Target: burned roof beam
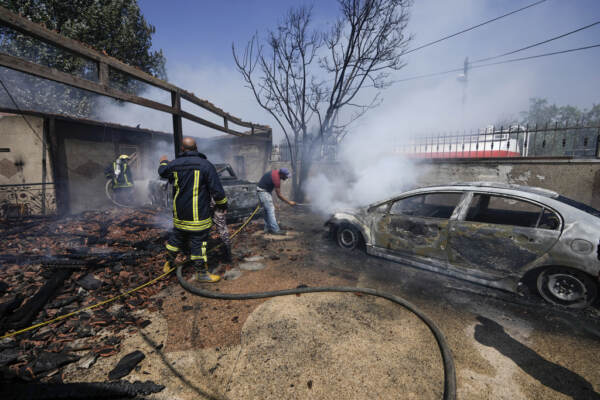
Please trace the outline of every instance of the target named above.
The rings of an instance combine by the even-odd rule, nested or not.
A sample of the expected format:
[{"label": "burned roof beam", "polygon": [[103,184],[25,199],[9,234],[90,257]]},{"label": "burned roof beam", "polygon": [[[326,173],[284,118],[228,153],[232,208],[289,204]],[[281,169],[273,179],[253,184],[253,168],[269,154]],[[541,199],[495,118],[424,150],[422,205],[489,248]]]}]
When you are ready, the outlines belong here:
[{"label": "burned roof beam", "polygon": [[[271,132],[271,127],[244,121],[222,110],[206,100],[200,99],[193,94],[112,57],[103,54],[75,40],[63,36],[25,18],[10,12],[7,8],[0,7],[0,24],[38,39],[53,46],[63,49],[96,62],[98,66],[98,83],[34,63],[28,62],[16,57],[4,55],[0,58],[0,65],[23,72],[103,95],[162,111],[170,113],[175,117],[182,117],[220,131],[240,136],[244,136],[256,133]],[[223,118],[225,122],[222,126],[208,121],[193,114],[181,111],[145,98],[125,93],[109,87],[109,81],[108,77],[110,68],[126,74],[138,80],[169,92],[173,94],[178,93],[180,97],[206,110]],[[250,128],[250,132],[239,132],[229,129],[226,120],[241,126]]]},{"label": "burned roof beam", "polygon": [[61,71],[21,59],[21,58],[4,54],[0,54],[0,64],[8,68],[81,89],[102,95],[129,102],[182,117],[192,121],[223,132],[238,136],[247,136],[248,133],[239,132],[224,126],[219,125],[190,113],[173,107],[114,89]]},{"label": "burned roof beam", "polygon": [[177,113],[175,108],[150,100],[114,89],[77,76],[19,58],[5,54],[0,53],[0,65],[15,70],[74,87],[92,92],[98,94],[133,103],[157,110],[173,114]]}]

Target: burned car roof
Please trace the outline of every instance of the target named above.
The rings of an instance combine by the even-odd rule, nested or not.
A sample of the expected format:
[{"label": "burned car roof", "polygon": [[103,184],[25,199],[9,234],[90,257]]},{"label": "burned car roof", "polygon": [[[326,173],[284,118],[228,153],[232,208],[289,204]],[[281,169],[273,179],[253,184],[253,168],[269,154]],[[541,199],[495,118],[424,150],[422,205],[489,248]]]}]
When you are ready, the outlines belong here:
[{"label": "burned car roof", "polygon": [[552,198],[556,198],[560,195],[557,192],[547,189],[536,187],[513,184],[498,182],[477,181],[475,182],[456,182],[448,184],[447,186],[468,186],[490,188],[509,189],[522,191]]},{"label": "burned car roof", "polygon": [[391,200],[401,197],[419,193],[425,191],[446,191],[459,190],[464,191],[483,190],[490,189],[494,192],[517,195],[539,201],[546,202],[545,199],[550,199],[570,206],[578,210],[599,218],[600,218],[600,211],[592,207],[559,194],[556,192],[548,189],[537,187],[497,182],[491,182],[479,181],[477,182],[455,182],[441,185],[437,185],[413,187],[409,190],[404,191],[392,197],[370,204],[365,208],[371,209],[379,206]]}]

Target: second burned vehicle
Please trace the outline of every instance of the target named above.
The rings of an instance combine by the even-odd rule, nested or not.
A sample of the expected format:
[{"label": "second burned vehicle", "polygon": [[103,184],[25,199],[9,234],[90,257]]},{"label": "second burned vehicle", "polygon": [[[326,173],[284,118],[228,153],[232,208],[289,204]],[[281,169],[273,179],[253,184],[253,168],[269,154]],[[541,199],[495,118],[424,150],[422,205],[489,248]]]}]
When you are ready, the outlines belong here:
[{"label": "second burned vehicle", "polygon": [[[256,189],[257,184],[238,178],[233,169],[228,163],[214,164],[228,199],[227,223],[241,222],[250,216],[258,204]],[[165,180],[150,180],[149,185],[150,199],[152,204],[170,210],[172,207],[172,185]]]},{"label": "second burned vehicle", "polygon": [[517,291],[520,284],[530,284],[547,301],[563,306],[579,308],[592,304],[597,296],[600,271],[600,211],[545,189],[496,183],[475,182],[423,188],[412,190],[362,209],[336,212],[327,223],[341,248],[350,249],[365,246],[367,253],[506,290]]}]

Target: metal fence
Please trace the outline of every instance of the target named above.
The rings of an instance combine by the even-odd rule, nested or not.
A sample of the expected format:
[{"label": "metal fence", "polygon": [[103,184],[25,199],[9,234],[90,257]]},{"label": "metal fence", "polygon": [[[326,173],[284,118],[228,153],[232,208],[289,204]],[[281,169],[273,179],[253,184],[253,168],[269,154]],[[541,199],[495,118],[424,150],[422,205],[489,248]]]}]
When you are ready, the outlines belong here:
[{"label": "metal fence", "polygon": [[[330,161],[335,161],[337,156],[337,146],[332,144],[318,146],[310,155],[311,159],[315,160]],[[271,157],[271,161],[292,161],[292,150],[294,146],[290,147],[287,143],[281,143],[281,144],[273,146]]]},{"label": "metal fence", "polygon": [[432,136],[415,137],[397,141],[393,148],[394,153],[409,157],[422,158],[488,158],[511,157],[559,157],[588,158],[597,156],[600,131],[600,127],[578,126],[563,126],[556,124],[532,127],[516,125],[508,128],[499,128],[491,127],[481,130],[469,132],[446,133]]},{"label": "metal fence", "polygon": [[[402,136],[393,140],[389,147],[390,153],[413,158],[469,158],[552,157],[593,158],[599,155],[598,151],[600,132],[600,126],[572,126],[555,124],[541,126],[529,126],[515,125],[507,128],[501,127],[490,127],[476,131],[464,132],[441,133],[436,135],[406,137]],[[337,145],[329,144],[320,147],[310,155],[314,159],[329,161],[335,161],[337,157]],[[291,149],[286,142],[273,147],[271,161],[291,161]]]},{"label": "metal fence", "polygon": [[23,184],[12,184],[0,185],[0,219],[11,219],[37,215],[48,215],[55,214],[57,209],[56,206],[55,187],[54,183],[27,183]]}]

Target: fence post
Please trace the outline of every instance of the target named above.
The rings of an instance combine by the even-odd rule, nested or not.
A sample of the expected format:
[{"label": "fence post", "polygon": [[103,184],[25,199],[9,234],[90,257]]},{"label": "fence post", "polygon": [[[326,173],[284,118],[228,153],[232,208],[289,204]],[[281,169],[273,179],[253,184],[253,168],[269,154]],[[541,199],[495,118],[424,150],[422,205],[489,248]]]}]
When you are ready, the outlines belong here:
[{"label": "fence post", "polygon": [[597,158],[600,157],[600,127],[597,128],[596,143],[596,156]]},{"label": "fence post", "polygon": [[175,157],[178,155],[181,150],[182,136],[182,118],[180,113],[181,111],[181,99],[179,91],[171,91],[171,103],[173,108],[175,109],[176,113],[172,114],[173,130],[173,137]]}]

